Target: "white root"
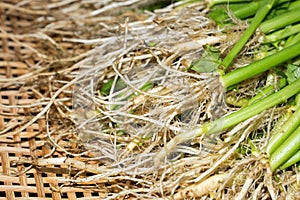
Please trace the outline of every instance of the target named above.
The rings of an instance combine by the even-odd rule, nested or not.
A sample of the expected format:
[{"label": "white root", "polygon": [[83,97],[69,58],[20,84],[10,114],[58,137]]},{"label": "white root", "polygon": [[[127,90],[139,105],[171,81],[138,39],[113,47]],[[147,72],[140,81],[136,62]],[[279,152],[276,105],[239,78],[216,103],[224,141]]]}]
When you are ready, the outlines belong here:
[{"label": "white root", "polygon": [[221,184],[224,180],[227,175],[228,174],[219,174],[210,177],[204,181],[199,183],[194,184],[180,191],[174,195],[174,199],[177,200],[183,199],[189,197],[201,197],[215,191],[215,190],[219,188]]},{"label": "white root", "polygon": [[245,199],[246,195],[254,180],[254,178],[252,177],[248,177],[245,182],[244,187],[243,185],[242,189],[234,199],[235,200],[241,200]]}]

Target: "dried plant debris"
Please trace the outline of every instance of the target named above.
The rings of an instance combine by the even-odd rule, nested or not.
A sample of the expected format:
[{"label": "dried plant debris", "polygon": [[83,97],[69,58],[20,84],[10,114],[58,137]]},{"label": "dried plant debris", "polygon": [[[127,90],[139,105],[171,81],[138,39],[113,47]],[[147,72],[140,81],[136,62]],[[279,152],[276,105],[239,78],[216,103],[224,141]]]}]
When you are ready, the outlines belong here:
[{"label": "dried plant debris", "polygon": [[[1,33],[30,50],[30,55],[37,55],[36,62],[43,67],[35,69],[32,73],[15,78],[0,80],[4,87],[17,83],[24,82],[34,96],[41,100],[30,105],[34,110],[32,118],[17,125],[10,123],[8,128],[1,130],[1,134],[8,137],[23,130],[42,117],[46,120],[45,129],[50,151],[45,157],[34,159],[16,161],[41,167],[67,165],[78,174],[60,179],[64,186],[87,187],[91,182],[95,190],[100,188],[104,199],[278,199],[282,198],[295,199],[299,198],[299,174],[297,170],[272,177],[266,157],[261,152],[270,136],[270,132],[276,123],[282,119],[285,106],[280,106],[269,109],[228,130],[197,137],[185,138],[184,142],[173,141],[175,137],[196,128],[200,125],[227,115],[243,107],[243,102],[254,96],[257,89],[268,86],[261,75],[240,84],[240,88],[227,91],[220,82],[216,66],[219,58],[232,46],[239,35],[239,27],[232,27],[232,34],[224,34],[213,21],[207,17],[208,8],[205,2],[181,1],[176,2],[164,1],[171,5],[143,13],[138,10],[149,6],[153,2],[132,0],[114,1],[85,1],[67,0],[50,4],[44,9],[38,4],[19,11],[37,16],[35,27],[38,31],[25,30],[23,34],[9,34],[0,28]],[[238,68],[250,62],[253,58],[253,45],[249,43],[249,47],[240,55],[241,59],[235,62],[233,68]],[[20,8],[7,3],[0,3],[0,6],[12,11]],[[29,40],[37,40],[41,43],[32,46],[25,44]],[[50,157],[56,151],[60,152],[61,158]],[[169,149],[165,148],[171,140],[174,144]],[[47,13],[47,9],[60,11]],[[198,61],[202,57],[208,57],[205,61]],[[71,46],[66,49],[65,43]],[[18,130],[13,127],[22,126]]]},{"label": "dried plant debris", "polygon": [[[194,56],[201,56],[204,50],[203,45],[212,45],[224,41],[226,37],[215,30],[215,25],[195,8],[180,10],[178,14],[163,13],[156,17],[160,22],[159,23],[149,20],[145,22],[125,24],[121,33],[117,36],[109,38],[93,50],[93,54],[79,63],[82,71],[78,76],[74,96],[74,103],[80,136],[90,147],[99,152],[99,156],[110,159],[113,163],[124,166],[139,165],[135,159],[151,159],[159,147],[174,136],[216,116],[214,103],[217,95],[223,95],[222,85],[218,86],[217,77],[215,73],[200,74],[190,73],[186,64],[191,62]],[[193,20],[197,23],[198,31],[192,22],[190,27],[185,27],[187,18]],[[190,33],[199,32],[201,27],[201,35],[191,37]],[[223,108],[222,99],[216,104]],[[172,27],[168,25],[173,20]],[[216,85],[212,89],[209,85]],[[139,161],[143,167],[143,162]]]}]

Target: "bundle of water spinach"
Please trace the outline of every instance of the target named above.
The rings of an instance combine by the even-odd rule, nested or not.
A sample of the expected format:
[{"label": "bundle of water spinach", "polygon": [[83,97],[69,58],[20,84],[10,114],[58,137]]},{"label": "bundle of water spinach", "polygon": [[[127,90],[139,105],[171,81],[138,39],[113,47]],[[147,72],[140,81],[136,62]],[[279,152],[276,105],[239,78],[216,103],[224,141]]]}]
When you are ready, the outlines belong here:
[{"label": "bundle of water spinach", "polygon": [[[217,59],[209,61],[211,65],[216,68],[220,75],[219,80],[226,90],[230,90],[237,87],[238,84],[248,79],[267,72],[276,72],[281,75],[277,86],[270,86],[262,89],[251,99],[247,99],[238,105],[242,107],[237,111],[219,118],[213,121],[205,123],[189,131],[180,134],[176,136],[170,141],[166,145],[155,157],[156,162],[160,162],[166,155],[166,154],[178,144],[204,134],[212,134],[226,130],[233,127],[246,120],[274,106],[284,103],[289,104],[288,109],[283,117],[284,125],[279,128],[275,126],[271,133],[271,138],[265,148],[259,151],[267,153],[271,170],[273,173],[277,168],[284,169],[300,161],[300,69],[299,65],[300,61],[300,1],[276,0],[260,0],[256,1],[234,0],[209,0],[208,3],[211,9],[209,16],[225,31],[226,27],[239,22],[249,24],[239,39],[221,61]],[[248,47],[247,44],[250,40],[257,39],[259,44],[257,56],[254,61],[246,66],[237,68],[231,67],[238,59],[242,59],[242,55],[241,51]],[[192,64],[191,69],[199,72],[207,70],[196,64],[204,61],[198,60]],[[229,103],[231,97],[226,97]],[[233,104],[239,104],[236,102],[231,102]]]}]

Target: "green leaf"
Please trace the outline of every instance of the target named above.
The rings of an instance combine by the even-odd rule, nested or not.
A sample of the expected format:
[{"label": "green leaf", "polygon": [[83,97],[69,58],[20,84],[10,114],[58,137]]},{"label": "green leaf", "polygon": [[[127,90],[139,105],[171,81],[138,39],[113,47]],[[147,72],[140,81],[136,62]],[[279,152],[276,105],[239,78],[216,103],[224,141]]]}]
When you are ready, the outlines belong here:
[{"label": "green leaf", "polygon": [[286,73],[287,79],[289,83],[289,84],[295,81],[300,78],[300,66],[292,64],[289,64],[287,67]]},{"label": "green leaf", "polygon": [[229,22],[229,18],[230,19],[226,10],[223,6],[218,6],[212,10],[209,14],[209,17],[216,22],[218,26],[222,27]]},{"label": "green leaf", "polygon": [[[100,87],[100,91],[101,95],[106,96],[110,95],[109,94],[114,81],[114,78],[113,78],[109,80]],[[117,91],[118,91],[125,88],[126,86],[125,82],[121,79],[118,79],[115,86],[114,90]]]},{"label": "green leaf", "polygon": [[218,49],[212,47],[208,47],[210,48],[206,49],[201,58],[193,61],[191,65],[191,69],[195,71],[200,73],[204,73],[213,72],[217,70],[220,63],[219,56],[220,58],[220,53]]}]

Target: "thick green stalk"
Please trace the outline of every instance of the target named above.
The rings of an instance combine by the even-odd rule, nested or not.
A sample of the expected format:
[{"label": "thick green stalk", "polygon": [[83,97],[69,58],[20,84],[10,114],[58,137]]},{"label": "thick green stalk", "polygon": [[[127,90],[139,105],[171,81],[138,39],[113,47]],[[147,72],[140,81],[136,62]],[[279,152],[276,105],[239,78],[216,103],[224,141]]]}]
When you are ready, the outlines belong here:
[{"label": "thick green stalk", "polygon": [[247,6],[244,6],[236,10],[233,10],[233,12],[235,16],[236,17],[240,19],[244,19],[249,17],[255,15],[255,14],[257,11],[265,2],[266,1],[262,0],[260,1],[254,1],[250,3],[249,2]]},{"label": "thick green stalk", "polygon": [[[257,11],[265,2],[264,0],[260,0],[258,1],[254,1],[250,3],[247,4],[247,6],[244,6],[238,9],[233,9],[233,12],[236,17],[240,19],[244,19],[254,15]],[[277,4],[276,5],[290,1],[291,0],[279,0]],[[290,10],[297,8],[298,5],[294,5],[293,3],[293,7],[291,4],[290,8],[291,6]]]},{"label": "thick green stalk", "polygon": [[291,3],[288,9],[291,10],[295,9],[299,9],[300,7],[300,1],[298,0],[299,1],[295,1],[291,2]]},{"label": "thick green stalk", "polygon": [[300,42],[300,32],[296,34],[292,39],[287,41],[285,45],[285,47],[287,47]]},{"label": "thick green stalk", "polygon": [[273,172],[284,163],[290,159],[290,158],[296,154],[299,149],[300,151],[300,126],[298,126],[298,127],[278,148],[271,156],[270,159],[270,163],[271,171]]},{"label": "thick green stalk", "polygon": [[275,150],[279,148],[279,147],[293,132],[298,126],[300,123],[300,108],[298,108],[292,115],[283,125],[272,137],[268,143],[267,147],[266,148],[266,152],[268,155],[272,155],[272,154]]},{"label": "thick green stalk", "polygon": [[281,166],[280,167],[281,170],[283,170],[300,161],[300,150],[298,150],[297,153],[296,153],[290,158]]},{"label": "thick green stalk", "polygon": [[270,34],[265,37],[264,43],[271,43],[282,39],[295,34],[300,32],[300,24],[296,24],[296,25],[291,26],[284,29],[282,29],[278,31],[274,32]]},{"label": "thick green stalk", "polygon": [[290,11],[268,20],[263,22],[260,26],[260,30],[264,33],[268,33],[277,30],[286,26],[300,21],[300,8],[297,8]]},{"label": "thick green stalk", "polygon": [[[259,101],[253,103],[248,106],[243,108],[238,111],[226,116],[216,120],[210,123],[211,128],[209,132],[215,133],[233,126],[253,116],[262,112],[263,111],[280,103],[287,100],[289,98],[300,92],[300,79],[298,79],[298,80],[280,90],[279,91],[268,96]],[[221,129],[216,129],[213,127],[218,127],[221,123],[222,125]]]},{"label": "thick green stalk", "polygon": [[300,43],[297,43],[293,45],[283,49],[284,50],[279,51],[276,53],[266,57],[262,59],[252,63],[245,67],[237,69],[222,76],[222,79],[224,87],[227,88],[240,82],[256,75],[266,71],[267,70],[291,59],[300,55]]},{"label": "thick green stalk", "polygon": [[259,26],[265,17],[269,12],[273,6],[277,1],[278,0],[266,0],[266,2],[257,12],[251,23],[239,40],[234,46],[224,59],[222,63],[224,69],[228,68],[236,56],[244,46],[248,40]]}]

